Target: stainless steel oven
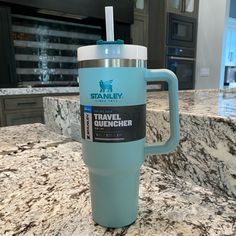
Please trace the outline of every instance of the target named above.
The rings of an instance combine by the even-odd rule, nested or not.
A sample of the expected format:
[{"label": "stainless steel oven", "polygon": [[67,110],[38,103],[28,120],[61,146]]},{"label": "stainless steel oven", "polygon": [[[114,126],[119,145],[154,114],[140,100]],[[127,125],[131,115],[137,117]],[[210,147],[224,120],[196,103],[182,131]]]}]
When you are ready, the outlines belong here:
[{"label": "stainless steel oven", "polygon": [[173,13],[168,13],[167,18],[167,41],[167,45],[173,45],[182,47],[186,47],[195,48],[196,44],[197,24],[197,20],[194,18],[184,16],[175,14]]},{"label": "stainless steel oven", "polygon": [[167,47],[166,63],[166,67],[172,71],[177,75],[179,82],[179,89],[182,90],[190,89],[194,89],[195,67],[195,49],[188,48],[174,47]]}]

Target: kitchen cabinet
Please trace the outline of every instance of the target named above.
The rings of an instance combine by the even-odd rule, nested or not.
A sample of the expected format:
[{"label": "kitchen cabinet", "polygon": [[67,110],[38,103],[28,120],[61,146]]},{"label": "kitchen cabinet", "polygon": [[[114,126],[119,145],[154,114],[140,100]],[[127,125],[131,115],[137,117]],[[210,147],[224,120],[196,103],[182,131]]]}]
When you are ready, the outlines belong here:
[{"label": "kitchen cabinet", "polygon": [[198,14],[199,0],[167,0],[167,10],[168,12],[172,12],[178,14],[185,15],[191,17],[198,17]]},{"label": "kitchen cabinet", "polygon": [[41,97],[33,97],[29,96],[31,97],[12,98],[8,98],[4,99],[4,102],[5,110],[14,110],[29,109],[33,108],[37,109],[38,108],[42,108],[43,106]]},{"label": "kitchen cabinet", "polygon": [[[35,123],[44,123],[43,97],[47,96],[61,96],[66,94],[42,94],[40,95],[7,95],[0,97],[0,126],[8,126],[24,124]],[[74,94],[69,94],[72,95]]]},{"label": "kitchen cabinet", "polygon": [[236,20],[234,23],[230,23],[230,24],[227,29],[226,40],[226,46],[225,53],[226,51],[225,58],[225,65],[230,66],[236,66]]},{"label": "kitchen cabinet", "polygon": [[225,86],[229,86],[231,84],[236,83],[236,66],[225,66],[224,84]]},{"label": "kitchen cabinet", "polygon": [[[149,39],[148,34],[149,36],[149,4],[150,0],[137,0],[135,1],[134,2],[134,22],[132,26],[131,24],[131,34],[132,44],[136,45],[140,45],[144,46],[148,48],[149,46]],[[161,86],[159,82],[149,82],[147,83],[147,87],[148,91],[161,90]]]},{"label": "kitchen cabinet", "polygon": [[[178,8],[182,1],[158,0],[149,0],[149,24],[148,53],[148,62],[147,64],[149,69],[155,69],[166,68],[171,70],[178,75],[179,89],[194,89],[195,77],[195,64],[196,50],[197,28],[197,17],[189,17],[189,15],[177,14],[180,10]],[[162,83],[162,89],[166,89],[166,85]],[[188,7],[188,8],[190,12],[190,7]]]},{"label": "kitchen cabinet", "polygon": [[1,126],[7,126],[24,124],[33,123],[44,123],[43,107],[42,96],[38,95],[30,96],[32,95],[19,95],[15,96],[7,96],[2,98],[1,100],[2,106],[1,110],[2,116],[2,122]]},{"label": "kitchen cabinet", "polygon": [[7,113],[6,116],[6,125],[8,126],[25,124],[36,123],[44,123],[44,116],[42,110],[43,109],[36,110],[32,109],[32,110],[16,112],[16,111],[13,113]]},{"label": "kitchen cabinet", "polygon": [[135,13],[148,14],[148,0],[135,0],[134,3],[135,1],[134,6],[134,11]]},{"label": "kitchen cabinet", "polygon": [[134,22],[131,26],[131,34],[132,44],[146,46],[147,48],[148,44],[148,1],[146,0],[136,0],[134,6]]},{"label": "kitchen cabinet", "polygon": [[230,4],[229,17],[236,19],[236,9],[235,11],[236,7],[236,1],[234,0],[230,0]]}]

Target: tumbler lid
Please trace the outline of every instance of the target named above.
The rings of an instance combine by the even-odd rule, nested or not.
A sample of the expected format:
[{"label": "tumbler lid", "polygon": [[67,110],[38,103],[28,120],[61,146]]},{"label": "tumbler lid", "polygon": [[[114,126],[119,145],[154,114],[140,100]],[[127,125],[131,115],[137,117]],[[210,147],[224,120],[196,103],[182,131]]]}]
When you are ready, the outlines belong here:
[{"label": "tumbler lid", "polygon": [[105,44],[94,45],[88,46],[84,46],[77,49],[77,57],[78,61],[94,60],[105,59],[128,59],[143,60],[147,60],[147,48],[143,46],[115,43],[109,44],[103,43]]},{"label": "tumbler lid", "polygon": [[107,38],[106,36],[107,41],[105,41],[101,40],[97,41],[97,45],[88,46],[84,46],[77,49],[77,58],[79,62],[84,61],[90,61],[108,59],[120,59],[139,60],[146,61],[147,59],[147,48],[143,46],[122,44],[125,42],[122,40],[118,40],[114,41],[114,28],[113,11],[113,7],[108,5],[105,9],[106,31]]}]

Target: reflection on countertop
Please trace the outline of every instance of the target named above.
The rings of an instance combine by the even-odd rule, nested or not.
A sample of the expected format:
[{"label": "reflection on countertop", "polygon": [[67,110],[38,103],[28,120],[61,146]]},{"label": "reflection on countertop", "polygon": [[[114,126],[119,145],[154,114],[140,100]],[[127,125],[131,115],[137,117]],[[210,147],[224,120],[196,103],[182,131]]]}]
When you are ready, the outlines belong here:
[{"label": "reflection on countertop", "polygon": [[[180,113],[187,114],[199,115],[208,116],[215,116],[225,118],[236,118],[236,88],[230,88],[226,89],[221,89],[217,90],[213,89],[209,90],[195,90],[179,91],[179,107]],[[163,91],[158,91],[154,92],[147,92],[147,110],[164,111],[169,111],[168,98],[168,93]],[[58,97],[50,98],[46,99],[55,100],[59,100],[57,101],[63,100],[69,102],[79,102],[79,96],[69,96],[71,97],[63,96]]]},{"label": "reflection on countertop", "polygon": [[[186,114],[184,113],[190,114],[208,116],[214,116],[226,118],[230,117],[231,118],[236,118],[236,88],[230,88],[232,89],[208,90],[199,90],[179,91],[179,105],[180,113]],[[168,104],[168,96],[167,92],[152,92],[148,94],[147,105],[149,109],[154,110],[168,110],[169,105]]]}]

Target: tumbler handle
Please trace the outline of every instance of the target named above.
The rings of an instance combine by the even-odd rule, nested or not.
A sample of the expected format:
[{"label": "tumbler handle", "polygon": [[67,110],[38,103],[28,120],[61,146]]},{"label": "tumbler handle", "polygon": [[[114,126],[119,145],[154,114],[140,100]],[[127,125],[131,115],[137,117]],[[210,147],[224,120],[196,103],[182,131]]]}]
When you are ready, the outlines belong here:
[{"label": "tumbler handle", "polygon": [[168,83],[169,104],[170,110],[170,138],[163,144],[154,143],[152,144],[147,144],[146,143],[144,153],[145,151],[145,155],[156,154],[164,154],[174,150],[178,144],[179,143],[180,133],[179,120],[178,99],[178,80],[176,76],[172,71],[165,69],[149,69],[151,70],[146,70],[145,75],[145,77],[144,77],[146,81],[164,81]]}]

